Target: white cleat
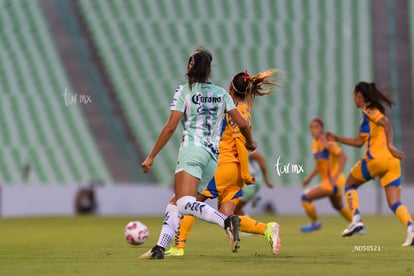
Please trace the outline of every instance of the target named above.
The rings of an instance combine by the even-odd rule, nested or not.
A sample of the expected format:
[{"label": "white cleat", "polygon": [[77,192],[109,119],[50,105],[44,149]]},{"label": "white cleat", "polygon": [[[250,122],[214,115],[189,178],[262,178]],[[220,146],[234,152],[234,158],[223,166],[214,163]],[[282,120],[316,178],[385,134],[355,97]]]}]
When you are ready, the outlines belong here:
[{"label": "white cleat", "polygon": [[408,246],[414,246],[414,232],[410,231],[408,233],[407,231],[407,236],[406,241],[401,245],[405,247]]},{"label": "white cleat", "polygon": [[342,236],[344,237],[348,237],[352,236],[357,233],[359,233],[363,228],[364,230],[364,226],[362,222],[358,222],[356,223],[352,223],[343,231]]}]

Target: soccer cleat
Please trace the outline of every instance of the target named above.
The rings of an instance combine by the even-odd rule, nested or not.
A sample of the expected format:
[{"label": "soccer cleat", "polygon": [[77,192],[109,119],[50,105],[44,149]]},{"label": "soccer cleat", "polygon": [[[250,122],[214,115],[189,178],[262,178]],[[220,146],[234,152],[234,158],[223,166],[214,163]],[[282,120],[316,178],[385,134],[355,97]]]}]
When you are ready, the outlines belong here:
[{"label": "soccer cleat", "polygon": [[322,224],[321,222],[317,222],[315,223],[310,223],[301,227],[300,230],[303,233],[310,233],[314,231],[320,230],[322,226]]},{"label": "soccer cleat", "polygon": [[232,251],[233,252],[237,252],[240,246],[239,229],[240,222],[240,218],[237,216],[232,215],[232,216],[227,217],[224,222],[224,228],[226,232],[226,234],[229,240],[230,247]]},{"label": "soccer cleat", "polygon": [[137,258],[139,259],[164,259],[164,255],[165,249],[162,247],[157,245],[155,246],[142,255]]},{"label": "soccer cleat", "polygon": [[364,228],[365,228],[362,222],[358,222],[356,223],[352,223],[343,231],[342,236],[344,237],[348,237],[352,236],[357,233],[358,233]]},{"label": "soccer cleat", "polygon": [[275,222],[269,222],[271,223],[267,223],[264,235],[265,238],[269,243],[272,249],[272,253],[275,255],[279,253],[281,242],[279,235],[279,225]]},{"label": "soccer cleat", "polygon": [[184,248],[176,248],[172,246],[166,251],[165,252],[165,256],[169,256],[178,257],[184,256]]},{"label": "soccer cleat", "polygon": [[405,247],[408,246],[414,246],[414,232],[410,231],[408,233],[407,231],[407,236],[406,241],[401,245]]}]

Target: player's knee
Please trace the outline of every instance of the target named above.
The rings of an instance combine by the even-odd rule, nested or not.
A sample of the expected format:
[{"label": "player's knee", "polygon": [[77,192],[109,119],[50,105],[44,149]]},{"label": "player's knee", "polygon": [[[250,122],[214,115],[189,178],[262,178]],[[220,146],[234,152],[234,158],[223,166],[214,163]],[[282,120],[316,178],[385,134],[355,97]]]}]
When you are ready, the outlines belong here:
[{"label": "player's knee", "polygon": [[355,190],[359,187],[355,185],[348,185],[350,186],[346,186],[344,190],[346,192],[351,190]]},{"label": "player's knee", "polygon": [[343,205],[341,204],[337,205],[333,205],[333,208],[337,210],[338,211],[340,211],[343,207]]},{"label": "player's knee", "polygon": [[304,193],[301,197],[301,201],[304,202],[310,202],[308,203],[312,202],[312,199],[310,198],[305,194]]},{"label": "player's knee", "polygon": [[337,195],[337,194],[339,190],[337,185],[334,185],[333,188],[332,193],[333,195]]},{"label": "player's knee", "polygon": [[189,208],[187,207],[193,204],[192,203],[196,201],[196,198],[192,196],[183,196],[176,201],[178,210],[181,214],[186,214],[185,210]]},{"label": "player's knee", "polygon": [[197,201],[195,197],[191,196],[184,196],[177,200],[177,205],[179,213],[183,214],[184,215],[196,215],[197,213],[201,213],[203,208],[206,204],[201,202]]}]

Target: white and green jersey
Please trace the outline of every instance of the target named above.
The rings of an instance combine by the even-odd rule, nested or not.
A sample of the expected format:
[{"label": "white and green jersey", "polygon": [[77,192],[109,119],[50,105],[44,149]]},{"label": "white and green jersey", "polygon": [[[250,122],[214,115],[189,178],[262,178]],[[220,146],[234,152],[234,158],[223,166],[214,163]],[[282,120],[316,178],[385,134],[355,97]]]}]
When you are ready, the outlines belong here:
[{"label": "white and green jersey", "polygon": [[217,159],[219,144],[221,137],[224,114],[229,111],[236,108],[231,97],[226,90],[211,83],[194,83],[191,91],[188,84],[178,86],[176,90],[171,106],[170,110],[176,110],[184,113],[183,117],[181,122],[184,130],[182,139],[181,148],[190,145],[194,145],[197,147],[205,147],[211,153],[213,157]]}]

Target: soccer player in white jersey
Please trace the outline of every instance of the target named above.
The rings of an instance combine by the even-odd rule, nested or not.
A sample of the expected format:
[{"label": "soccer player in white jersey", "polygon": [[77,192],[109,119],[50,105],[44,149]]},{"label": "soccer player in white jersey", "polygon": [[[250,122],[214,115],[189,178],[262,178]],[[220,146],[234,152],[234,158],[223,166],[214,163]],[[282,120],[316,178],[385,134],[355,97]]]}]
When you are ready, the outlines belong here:
[{"label": "soccer player in white jersey", "polygon": [[141,166],[144,173],[149,172],[155,157],[169,140],[180,121],[184,129],[175,172],[174,186],[175,194],[167,205],[165,217],[158,242],[154,247],[139,257],[141,259],[163,259],[165,249],[173,238],[178,227],[181,215],[191,215],[208,222],[216,224],[224,228],[230,242],[230,246],[232,251],[239,247],[239,236],[238,231],[240,220],[236,215],[227,217],[205,203],[196,200],[197,191],[205,189],[209,180],[213,177],[217,166],[218,152],[218,145],[220,141],[222,124],[225,113],[228,113],[239,127],[242,133],[246,138],[246,149],[251,150],[256,149],[256,144],[253,140],[249,126],[235,106],[231,97],[226,90],[208,81],[211,70],[212,54],[205,49],[199,48],[189,58],[186,75],[189,83],[178,86],[172,102],[170,117],[161,132],[152,150]]}]

